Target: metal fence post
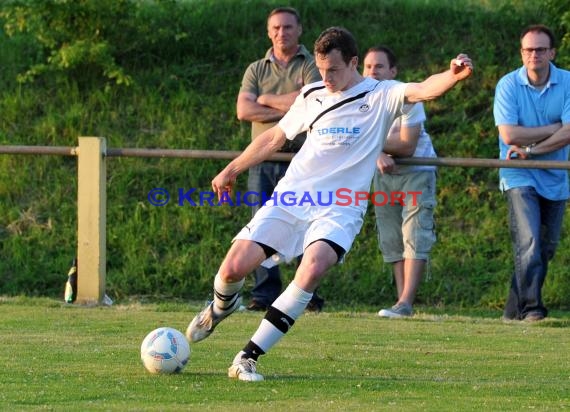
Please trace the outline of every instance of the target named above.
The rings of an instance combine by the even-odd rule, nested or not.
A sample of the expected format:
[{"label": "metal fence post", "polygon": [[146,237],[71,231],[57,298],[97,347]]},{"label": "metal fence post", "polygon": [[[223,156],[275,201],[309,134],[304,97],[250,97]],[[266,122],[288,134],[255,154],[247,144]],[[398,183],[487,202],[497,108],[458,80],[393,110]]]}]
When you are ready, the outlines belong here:
[{"label": "metal fence post", "polygon": [[78,248],[77,252],[78,268],[77,298],[76,303],[80,304],[91,305],[101,304],[105,294],[106,268],[106,139],[101,137],[79,137],[79,146],[77,151],[78,163]]}]

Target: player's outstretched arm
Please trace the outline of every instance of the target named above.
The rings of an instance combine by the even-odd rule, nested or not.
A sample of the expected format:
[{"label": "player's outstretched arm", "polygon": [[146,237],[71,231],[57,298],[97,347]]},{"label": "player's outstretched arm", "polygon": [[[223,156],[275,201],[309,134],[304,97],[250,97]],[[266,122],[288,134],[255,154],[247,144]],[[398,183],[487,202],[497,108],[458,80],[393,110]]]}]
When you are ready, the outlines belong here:
[{"label": "player's outstretched arm", "polygon": [[465,54],[459,54],[456,58],[451,60],[450,65],[450,69],[444,72],[433,75],[420,83],[408,83],[405,93],[406,103],[414,103],[428,100],[432,100],[440,96],[453,87],[456,83],[465,79],[470,76],[473,70],[473,64],[470,58]]},{"label": "player's outstretched arm", "polygon": [[231,193],[234,184],[238,175],[253,166],[258,164],[267,159],[281,148],[286,140],[286,136],[279,126],[275,126],[267,130],[255,138],[240,155],[229,163],[212,181],[212,186],[213,190],[220,199],[224,192]]}]

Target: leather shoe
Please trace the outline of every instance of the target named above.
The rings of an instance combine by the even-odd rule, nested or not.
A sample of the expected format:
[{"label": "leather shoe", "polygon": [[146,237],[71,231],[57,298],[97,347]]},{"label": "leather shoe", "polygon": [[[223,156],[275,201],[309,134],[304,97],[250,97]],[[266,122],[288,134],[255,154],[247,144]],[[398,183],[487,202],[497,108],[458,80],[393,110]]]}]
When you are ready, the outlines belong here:
[{"label": "leather shoe", "polygon": [[312,312],[318,313],[322,311],[324,304],[324,299],[315,294],[313,294],[313,296],[308,304],[306,308],[307,311]]},{"label": "leather shoe", "polygon": [[249,311],[265,311],[268,309],[268,305],[263,304],[255,300],[251,300],[247,306],[246,309]]},{"label": "leather shoe", "polygon": [[530,312],[524,317],[523,321],[528,322],[533,322],[542,321],[545,317],[543,313],[539,312]]}]

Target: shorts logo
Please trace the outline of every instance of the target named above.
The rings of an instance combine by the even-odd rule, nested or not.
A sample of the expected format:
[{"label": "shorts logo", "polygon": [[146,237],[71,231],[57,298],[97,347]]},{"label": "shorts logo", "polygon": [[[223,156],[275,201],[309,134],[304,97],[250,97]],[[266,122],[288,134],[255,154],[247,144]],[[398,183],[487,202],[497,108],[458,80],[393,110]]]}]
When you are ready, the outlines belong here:
[{"label": "shorts logo", "polygon": [[367,104],[364,104],[360,106],[359,109],[360,112],[367,112],[370,108],[371,107]]}]

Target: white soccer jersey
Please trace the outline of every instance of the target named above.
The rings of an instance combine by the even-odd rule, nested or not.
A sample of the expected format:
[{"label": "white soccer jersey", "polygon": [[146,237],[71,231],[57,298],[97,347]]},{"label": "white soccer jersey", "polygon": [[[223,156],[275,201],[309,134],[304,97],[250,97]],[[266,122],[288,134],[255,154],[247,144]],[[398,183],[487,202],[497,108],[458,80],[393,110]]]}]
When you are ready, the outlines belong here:
[{"label": "white soccer jersey", "polygon": [[[321,81],[304,87],[287,114],[279,121],[279,126],[290,140],[300,132],[307,131],[307,138],[301,149],[294,157],[284,177],[279,181],[272,196],[235,238],[259,242],[279,252],[263,262],[263,266],[270,267],[284,260],[288,261],[302,254],[306,247],[315,241],[324,239],[332,241],[348,252],[362,225],[368,202],[367,198],[376,166],[376,160],[383,147],[389,129],[396,117],[403,114],[405,84],[394,81],[379,82],[371,78],[367,78],[347,91],[332,93],[328,92]],[[321,112],[332,109],[320,117]]]},{"label": "white soccer jersey", "polygon": [[[379,82],[371,78],[367,78],[345,92],[329,93],[322,82],[313,83],[304,87],[287,114],[279,121],[279,126],[285,133],[288,139],[292,139],[300,132],[307,131],[307,139],[302,148],[293,159],[286,173],[275,189],[276,199],[284,192],[294,193],[297,199],[296,205],[287,207],[288,212],[298,217],[313,218],[318,217],[324,207],[330,208],[343,207],[343,213],[350,213],[349,209],[363,217],[368,202],[349,202],[348,198],[359,192],[369,192],[377,157],[382,149],[389,129],[395,118],[403,113],[405,84],[395,81],[385,81]],[[368,92],[365,96],[358,98],[324,114],[310,127],[315,118],[326,109],[346,99],[359,95],[364,92]],[[314,204],[309,201],[299,204],[302,198],[308,199],[307,191]],[[329,199],[333,200],[331,206],[320,206],[329,203]]]}]

